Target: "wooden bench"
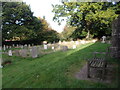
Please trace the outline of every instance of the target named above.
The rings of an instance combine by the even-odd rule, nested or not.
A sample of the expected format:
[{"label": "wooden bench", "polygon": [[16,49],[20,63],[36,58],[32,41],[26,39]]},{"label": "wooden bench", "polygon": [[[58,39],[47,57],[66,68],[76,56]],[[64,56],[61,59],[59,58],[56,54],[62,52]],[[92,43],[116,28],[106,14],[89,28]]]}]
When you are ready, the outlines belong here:
[{"label": "wooden bench", "polygon": [[[93,52],[93,54],[94,55],[92,59],[88,59],[87,67],[88,66],[88,75],[87,75],[89,79],[91,76],[90,76],[90,70],[91,68],[96,68],[96,69],[99,69],[102,70],[102,75],[101,76],[102,76],[102,79],[104,79],[105,69],[107,67],[107,61],[106,60],[107,55],[109,54],[107,52]],[[102,55],[102,57],[100,55]],[[97,55],[99,55],[97,56]],[[98,57],[99,56],[99,57]]]}]

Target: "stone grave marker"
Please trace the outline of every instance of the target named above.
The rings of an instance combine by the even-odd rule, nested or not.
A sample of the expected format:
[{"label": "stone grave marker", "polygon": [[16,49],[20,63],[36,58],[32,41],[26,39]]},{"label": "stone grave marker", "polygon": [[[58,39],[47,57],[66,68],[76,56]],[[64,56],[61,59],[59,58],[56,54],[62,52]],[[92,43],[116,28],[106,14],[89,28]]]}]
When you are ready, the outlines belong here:
[{"label": "stone grave marker", "polygon": [[3,48],[4,52],[6,50],[6,46],[4,44]]},{"label": "stone grave marker", "polygon": [[38,50],[36,46],[33,46],[32,49],[31,54],[32,58],[34,58],[38,57]]},{"label": "stone grave marker", "polygon": [[67,51],[68,49],[68,47],[67,46],[63,46],[62,49],[62,51]]},{"label": "stone grave marker", "polygon": [[4,67],[2,65],[2,58],[0,58],[0,68]]},{"label": "stone grave marker", "polygon": [[29,48],[32,46],[29,44],[28,47]]},{"label": "stone grave marker", "polygon": [[27,49],[23,49],[19,51],[20,55],[20,56],[25,57],[27,57]]},{"label": "stone grave marker", "polygon": [[24,46],[24,49],[27,49],[28,47],[26,43]]},{"label": "stone grave marker", "polygon": [[18,48],[19,46],[17,43],[16,47]]},{"label": "stone grave marker", "polygon": [[73,49],[76,49],[76,45],[73,45]]},{"label": "stone grave marker", "polygon": [[44,45],[44,49],[47,49],[48,48],[47,45]]},{"label": "stone grave marker", "polygon": [[20,56],[19,51],[20,50],[15,50],[15,54],[16,56]]},{"label": "stone grave marker", "polygon": [[8,53],[9,56],[12,56],[12,50],[9,50]]},{"label": "stone grave marker", "polygon": [[13,44],[12,46],[14,47],[16,45]]},{"label": "stone grave marker", "polygon": [[85,44],[86,42],[87,41],[83,40],[82,39],[81,44]]},{"label": "stone grave marker", "polygon": [[8,47],[10,46],[6,46],[6,49],[10,48]]},{"label": "stone grave marker", "polygon": [[106,37],[107,36],[103,36],[102,39],[102,43],[105,43]]},{"label": "stone grave marker", "polygon": [[23,45],[19,46],[22,48],[20,49],[23,49]]},{"label": "stone grave marker", "polygon": [[11,46],[8,47],[11,48]]},{"label": "stone grave marker", "polygon": [[54,46],[52,46],[53,51],[54,50]]},{"label": "stone grave marker", "polygon": [[77,44],[75,45],[79,45],[79,42],[78,41],[74,42]]}]

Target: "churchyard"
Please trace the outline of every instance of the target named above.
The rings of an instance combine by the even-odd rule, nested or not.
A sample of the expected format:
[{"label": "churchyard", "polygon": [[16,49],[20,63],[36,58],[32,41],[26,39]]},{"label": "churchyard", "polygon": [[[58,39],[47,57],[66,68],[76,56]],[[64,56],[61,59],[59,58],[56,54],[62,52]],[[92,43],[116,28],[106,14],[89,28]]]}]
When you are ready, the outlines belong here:
[{"label": "churchyard", "polygon": [[[3,60],[7,61],[6,62],[3,66],[3,85],[2,83],[3,88],[29,88],[62,88],[66,87],[73,88],[79,87],[77,88],[87,88],[85,87],[92,88],[106,88],[117,87],[117,77],[113,75],[112,76],[113,79],[103,82],[100,81],[98,76],[98,80],[93,81],[88,79],[89,80],[85,80],[86,78],[82,80],[79,76],[79,74],[78,74],[81,68],[86,64],[87,60],[87,58],[92,58],[92,53],[90,52],[96,51],[100,51],[98,52],[105,51],[108,46],[110,46],[110,44],[100,42],[96,42],[96,40],[91,40],[90,42],[82,41],[82,43],[79,43],[79,44],[73,41],[69,42],[62,42],[51,44],[47,44],[47,48],[43,45],[32,46],[28,45],[20,46],[19,45],[12,47],[5,49],[7,48],[2,48],[6,50],[4,51],[3,52]],[[114,71],[117,70],[117,67],[116,67]],[[76,45],[76,49],[75,47],[74,45]],[[116,65],[115,60],[114,63]],[[115,71],[114,75],[116,73]],[[54,50],[53,48],[54,45]],[[81,75],[84,76],[86,75]]]}]

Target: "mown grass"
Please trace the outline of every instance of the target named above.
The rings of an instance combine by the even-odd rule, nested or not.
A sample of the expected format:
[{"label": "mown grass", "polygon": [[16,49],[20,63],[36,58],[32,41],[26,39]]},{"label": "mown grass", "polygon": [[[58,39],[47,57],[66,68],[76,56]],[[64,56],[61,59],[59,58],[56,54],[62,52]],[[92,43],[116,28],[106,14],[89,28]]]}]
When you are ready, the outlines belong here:
[{"label": "mown grass", "polygon": [[61,51],[59,51],[34,59],[30,58],[26,58],[16,57],[17,56],[10,57],[6,55],[3,55],[3,59],[4,58],[12,60],[12,64],[6,65],[3,69],[3,82],[2,84],[3,88],[110,88],[118,86],[113,83],[112,85],[100,83],[99,82],[97,83],[91,81],[83,80],[79,80],[75,78],[74,74],[79,71],[82,66],[86,63],[86,61],[85,59],[92,57],[91,55],[93,51],[105,51],[106,49],[109,45],[107,44],[102,44],[98,42],[99,43],[91,43],[83,45],[80,45],[79,48],[78,48],[74,50],[69,50],[65,52]]}]

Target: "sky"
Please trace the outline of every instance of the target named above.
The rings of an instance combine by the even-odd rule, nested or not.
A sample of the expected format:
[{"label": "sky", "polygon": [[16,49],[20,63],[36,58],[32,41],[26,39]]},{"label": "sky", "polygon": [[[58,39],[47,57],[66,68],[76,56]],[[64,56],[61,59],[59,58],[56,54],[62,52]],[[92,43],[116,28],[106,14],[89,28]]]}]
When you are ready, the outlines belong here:
[{"label": "sky", "polygon": [[35,13],[33,14],[34,16],[43,18],[44,15],[45,17],[45,18],[52,28],[58,32],[62,32],[63,29],[66,23],[67,22],[61,22],[63,23],[59,26],[57,22],[55,22],[52,20],[54,15],[54,13],[52,11],[52,3],[53,5],[57,4],[61,4],[60,0],[23,0],[24,3],[25,1],[27,5],[30,5],[32,13],[33,12]]}]

